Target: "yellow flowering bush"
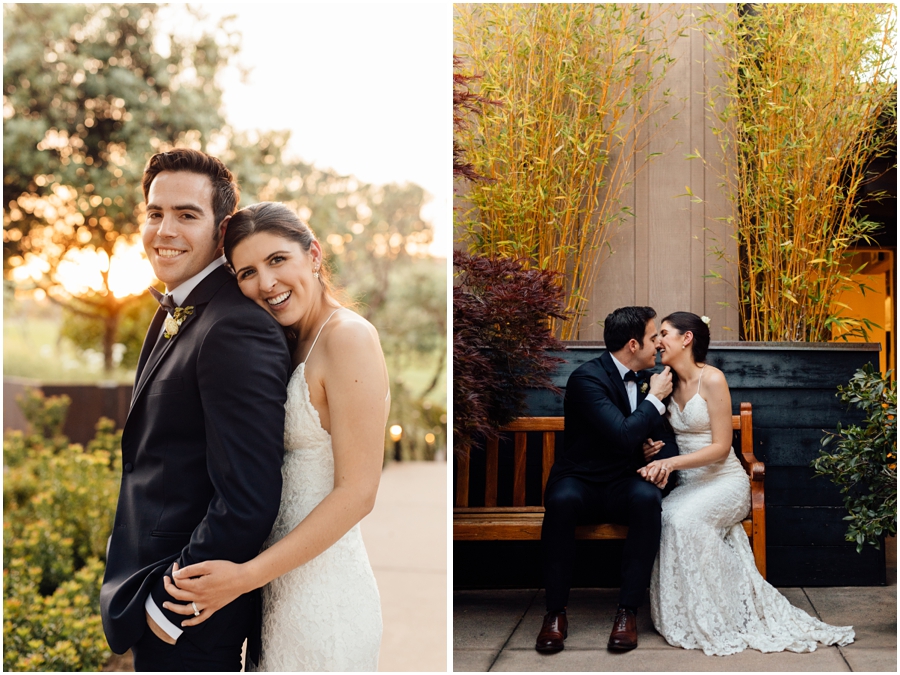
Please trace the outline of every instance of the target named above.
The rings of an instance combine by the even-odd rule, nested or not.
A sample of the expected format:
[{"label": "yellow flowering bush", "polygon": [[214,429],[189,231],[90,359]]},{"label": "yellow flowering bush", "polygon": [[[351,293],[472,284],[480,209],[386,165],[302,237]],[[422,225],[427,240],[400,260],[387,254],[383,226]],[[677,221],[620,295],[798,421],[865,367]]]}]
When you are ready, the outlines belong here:
[{"label": "yellow flowering bush", "polygon": [[119,458],[120,433],[115,433],[112,421],[103,419],[97,424],[97,437],[85,448],[78,444],[61,443],[58,436],[51,439],[11,431],[4,439],[4,539],[3,544],[4,574],[4,671],[98,671],[111,656],[102,629],[99,608],[99,594],[104,568],[106,541],[111,532],[120,479]]}]

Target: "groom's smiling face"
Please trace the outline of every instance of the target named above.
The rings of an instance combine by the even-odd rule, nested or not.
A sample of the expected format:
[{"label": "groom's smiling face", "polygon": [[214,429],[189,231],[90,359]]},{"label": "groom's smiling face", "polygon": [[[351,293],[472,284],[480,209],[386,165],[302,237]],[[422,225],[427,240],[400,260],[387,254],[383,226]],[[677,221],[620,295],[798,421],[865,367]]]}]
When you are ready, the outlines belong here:
[{"label": "groom's smiling face", "polygon": [[220,244],[223,227],[216,228],[212,202],[213,188],[211,181],[206,175],[184,171],[162,171],[154,178],[148,192],[146,221],[142,235],[145,251],[158,279],[165,283],[169,292],[201,271],[220,254]]}]

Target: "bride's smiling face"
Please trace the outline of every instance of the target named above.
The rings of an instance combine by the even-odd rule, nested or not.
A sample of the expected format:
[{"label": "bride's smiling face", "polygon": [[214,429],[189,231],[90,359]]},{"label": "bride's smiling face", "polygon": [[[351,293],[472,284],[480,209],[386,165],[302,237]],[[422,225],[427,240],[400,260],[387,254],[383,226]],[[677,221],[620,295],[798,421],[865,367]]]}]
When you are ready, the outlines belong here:
[{"label": "bride's smiling face", "polygon": [[683,334],[669,322],[663,322],[660,329],[658,348],[660,355],[660,360],[663,365],[670,365],[684,356],[691,359],[691,350],[690,345],[693,335],[690,331]]},{"label": "bride's smiling face", "polygon": [[316,310],[323,295],[323,287],[314,275],[321,265],[322,251],[318,242],[313,240],[308,251],[304,251],[299,242],[266,232],[259,232],[249,236],[235,246],[232,256],[232,265],[242,293],[270,312],[282,326],[295,326]]}]

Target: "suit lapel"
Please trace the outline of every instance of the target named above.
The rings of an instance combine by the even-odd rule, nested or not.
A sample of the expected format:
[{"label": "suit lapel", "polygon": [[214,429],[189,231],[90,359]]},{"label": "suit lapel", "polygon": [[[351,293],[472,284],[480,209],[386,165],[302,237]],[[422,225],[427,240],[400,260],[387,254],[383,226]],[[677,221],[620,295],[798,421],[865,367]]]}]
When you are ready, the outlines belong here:
[{"label": "suit lapel", "polygon": [[609,352],[604,352],[600,357],[600,361],[611,381],[614,389],[618,395],[618,399],[615,403],[625,416],[629,416],[631,411],[627,393],[624,382]]},{"label": "suit lapel", "polygon": [[[132,407],[151,379],[153,374],[165,356],[176,342],[183,337],[186,328],[194,321],[204,305],[208,303],[215,294],[232,276],[228,269],[223,265],[210,272],[188,296],[182,306],[194,308],[193,313],[185,317],[177,333],[169,338],[160,337],[148,355],[146,361],[140,373],[132,400]],[[151,330],[156,326],[157,334],[166,313],[161,307],[151,324]],[[162,316],[160,323],[156,323],[161,311]],[[144,357],[144,348],[140,357]]]},{"label": "suit lapel", "polygon": [[138,363],[135,390],[137,390],[137,384],[140,380],[146,363],[158,340],[160,333],[166,314],[165,310],[160,307],[158,307],[149,327],[143,343]]}]

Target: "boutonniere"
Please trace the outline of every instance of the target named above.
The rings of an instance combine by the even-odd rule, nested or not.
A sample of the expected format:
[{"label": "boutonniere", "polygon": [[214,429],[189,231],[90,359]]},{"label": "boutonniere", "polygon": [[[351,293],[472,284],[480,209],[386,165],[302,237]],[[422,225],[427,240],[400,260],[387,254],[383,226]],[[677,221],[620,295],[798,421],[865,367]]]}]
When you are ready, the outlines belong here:
[{"label": "boutonniere", "polygon": [[642,394],[646,394],[648,390],[648,384],[649,383],[645,382],[641,384],[640,390]]},{"label": "boutonniere", "polygon": [[176,307],[173,316],[167,316],[164,323],[165,328],[164,337],[167,339],[171,338],[179,332],[179,328],[188,316],[193,313],[194,308],[192,305],[187,307]]}]

